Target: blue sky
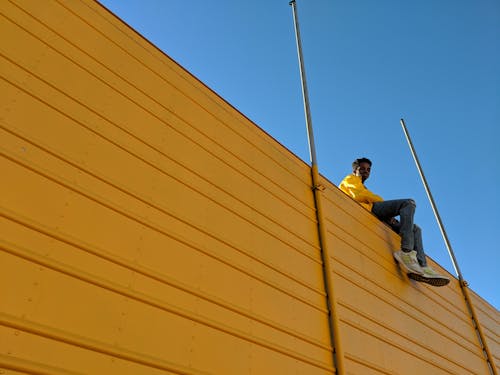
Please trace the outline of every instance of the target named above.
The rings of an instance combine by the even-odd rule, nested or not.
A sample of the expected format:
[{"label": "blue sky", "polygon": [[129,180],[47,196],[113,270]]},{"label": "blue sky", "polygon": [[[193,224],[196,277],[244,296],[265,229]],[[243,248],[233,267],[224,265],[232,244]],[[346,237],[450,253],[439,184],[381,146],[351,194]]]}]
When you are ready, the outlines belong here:
[{"label": "blue sky", "polygon": [[[454,274],[453,267],[399,123],[401,116],[405,119],[464,278],[472,289],[498,309],[500,305],[500,287],[496,276],[500,266],[500,246],[496,236],[500,234],[500,168],[499,138],[500,134],[500,3],[496,0],[423,0],[419,1],[373,0],[346,1],[334,0],[297,0],[305,63],[320,173],[336,184],[349,172],[353,158],[367,156],[375,163],[367,187],[387,199],[412,197],[417,201],[416,221],[423,229],[426,253]],[[309,157],[291,8],[286,0],[189,0],[100,0],[100,2],[302,159],[309,163]]]}]

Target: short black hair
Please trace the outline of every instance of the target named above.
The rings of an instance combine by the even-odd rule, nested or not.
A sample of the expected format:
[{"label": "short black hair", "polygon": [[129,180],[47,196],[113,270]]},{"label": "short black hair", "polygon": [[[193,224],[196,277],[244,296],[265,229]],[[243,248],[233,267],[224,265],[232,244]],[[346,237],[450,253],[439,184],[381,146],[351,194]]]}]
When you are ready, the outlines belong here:
[{"label": "short black hair", "polygon": [[357,171],[356,170],[360,165],[362,163],[367,163],[371,166],[370,167],[372,166],[372,162],[368,158],[362,157],[364,158],[359,158],[354,160],[352,164],[353,171]]}]

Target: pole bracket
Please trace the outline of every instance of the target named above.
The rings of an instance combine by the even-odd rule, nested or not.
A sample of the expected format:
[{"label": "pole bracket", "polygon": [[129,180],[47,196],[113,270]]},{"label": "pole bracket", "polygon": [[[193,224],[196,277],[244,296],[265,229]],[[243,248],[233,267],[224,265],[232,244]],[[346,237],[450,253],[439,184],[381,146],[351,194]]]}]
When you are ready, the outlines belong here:
[{"label": "pole bracket", "polygon": [[313,187],[313,191],[315,190],[320,191],[324,191],[326,189],[324,185],[318,184],[314,186]]}]

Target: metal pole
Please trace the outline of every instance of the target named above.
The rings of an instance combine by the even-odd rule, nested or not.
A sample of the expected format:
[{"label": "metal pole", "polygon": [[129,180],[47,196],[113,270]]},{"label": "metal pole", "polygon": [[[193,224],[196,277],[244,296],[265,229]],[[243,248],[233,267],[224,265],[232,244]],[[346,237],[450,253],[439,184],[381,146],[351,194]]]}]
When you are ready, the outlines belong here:
[{"label": "metal pole", "polygon": [[419,161],[409,134],[405,123],[403,118],[400,122],[402,126],[404,133],[408,143],[419,173],[421,178],[429,200],[440,229],[442,235],[446,245],[447,249],[452,261],[453,266],[460,281],[462,282],[463,278],[449,240],[441,219],[431,192],[424,174]]},{"label": "metal pole", "polygon": [[317,219],[319,245],[321,250],[323,279],[325,289],[328,312],[329,335],[331,340],[333,361],[337,375],[345,375],[343,348],[340,341],[339,327],[340,323],[337,314],[337,305],[331,278],[333,274],[330,261],[331,257],[327,243],[326,229],[322,206],[321,192],[325,189],[320,183],[314,139],[309,104],[307,85],[303,60],[300,33],[296,3],[294,0],[289,3],[292,7],[295,31],[297,48],[300,70],[306,122],[311,163],[311,170],[312,186]]},{"label": "metal pole", "polygon": [[308,92],[307,86],[305,69],[303,59],[301,39],[299,26],[297,9],[295,0],[291,0],[289,4],[292,6],[297,49],[299,64],[303,97],[303,102],[304,106],[305,116],[308,138],[311,165],[317,165],[317,160],[311,116],[310,111]]},{"label": "metal pole", "polygon": [[400,121],[406,138],[424,186],[438,224],[454,267],[459,280],[459,284],[461,288],[466,304],[469,313],[481,347],[491,374],[498,375],[492,356],[487,344],[483,331],[476,314],[468,290],[468,284],[463,278],[446,232],[428,184],[424,174],[412,142],[407,128],[403,118]]}]

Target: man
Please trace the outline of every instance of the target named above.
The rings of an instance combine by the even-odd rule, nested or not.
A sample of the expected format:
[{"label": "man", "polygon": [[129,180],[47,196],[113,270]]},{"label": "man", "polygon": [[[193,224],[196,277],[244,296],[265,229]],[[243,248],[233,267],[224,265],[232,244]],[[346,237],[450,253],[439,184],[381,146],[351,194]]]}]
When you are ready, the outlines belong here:
[{"label": "man", "polygon": [[[427,264],[425,253],[423,247],[421,229],[413,223],[416,205],[414,200],[410,199],[401,199],[384,201],[382,197],[373,193],[363,185],[370,175],[372,163],[368,158],[359,158],[354,161],[352,165],[353,173],[345,177],[342,181],[339,186],[342,191],[358,202],[382,221],[390,225],[395,231],[401,235],[401,250],[392,253],[397,262],[406,269],[409,278],[419,281],[425,282],[435,286],[443,286],[449,283],[449,278],[439,274]],[[400,221],[396,220],[394,216],[400,216]]]}]

